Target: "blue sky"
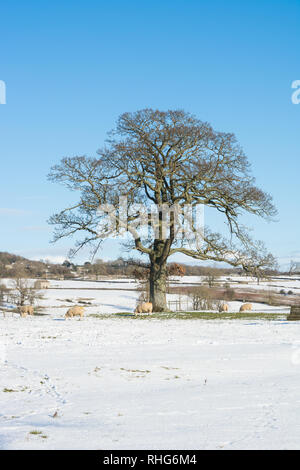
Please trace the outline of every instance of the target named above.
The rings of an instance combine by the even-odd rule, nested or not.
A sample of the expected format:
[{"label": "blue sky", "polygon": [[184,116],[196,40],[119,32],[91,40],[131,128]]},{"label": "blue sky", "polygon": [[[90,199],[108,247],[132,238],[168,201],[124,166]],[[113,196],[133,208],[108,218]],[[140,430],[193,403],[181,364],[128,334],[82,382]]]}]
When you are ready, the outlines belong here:
[{"label": "blue sky", "polygon": [[[7,103],[0,106],[0,251],[7,251],[33,258],[63,259],[73,242],[67,240],[50,246],[51,231],[46,222],[49,215],[68,204],[72,196],[66,190],[48,182],[46,176],[51,166],[65,156],[94,155],[121,113],[149,107],[167,109],[182,108],[209,122],[218,130],[234,132],[249,158],[258,184],[273,195],[279,213],[277,222],[271,224],[251,219],[254,237],[265,241],[282,265],[288,264],[291,257],[300,260],[299,176],[300,172],[300,105],[291,104],[292,82],[300,78],[299,55],[300,1],[203,1],[199,0],[103,1],[11,1],[0,2],[1,32],[0,80],[6,81]],[[99,254],[103,259],[120,255],[116,242],[107,242],[104,253]]]}]

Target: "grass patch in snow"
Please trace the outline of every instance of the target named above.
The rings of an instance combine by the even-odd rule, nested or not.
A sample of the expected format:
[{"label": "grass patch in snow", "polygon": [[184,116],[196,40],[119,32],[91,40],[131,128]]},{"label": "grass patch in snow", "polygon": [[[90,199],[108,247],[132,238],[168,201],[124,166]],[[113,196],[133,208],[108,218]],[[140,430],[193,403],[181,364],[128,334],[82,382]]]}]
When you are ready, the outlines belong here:
[{"label": "grass patch in snow", "polygon": [[[281,319],[285,319],[287,315],[280,313],[267,313],[253,312],[231,313],[225,312],[221,313],[211,312],[173,312],[169,313],[156,313],[151,316],[151,318],[170,319],[178,319],[182,320],[191,319],[216,320],[246,320],[261,319],[268,320]],[[149,317],[143,316],[136,318],[143,319],[149,319]]]},{"label": "grass patch in snow", "polygon": [[5,394],[6,393],[23,392],[29,389],[28,388],[27,386],[23,386],[18,389],[11,389],[6,387],[2,390]]},{"label": "grass patch in snow", "polygon": [[33,430],[28,433],[29,435],[38,436],[43,439],[47,439],[49,437],[46,435],[42,433],[44,432],[37,430]]},{"label": "grass patch in snow", "polygon": [[269,313],[251,312],[233,313],[225,312],[221,313],[211,312],[168,312],[156,313],[149,315],[131,315],[126,312],[122,312],[114,314],[91,314],[87,316],[100,319],[115,318],[127,318],[135,320],[149,320],[154,319],[167,320],[171,319],[188,320],[192,319],[205,320],[276,320],[286,320],[286,314],[282,313]]}]

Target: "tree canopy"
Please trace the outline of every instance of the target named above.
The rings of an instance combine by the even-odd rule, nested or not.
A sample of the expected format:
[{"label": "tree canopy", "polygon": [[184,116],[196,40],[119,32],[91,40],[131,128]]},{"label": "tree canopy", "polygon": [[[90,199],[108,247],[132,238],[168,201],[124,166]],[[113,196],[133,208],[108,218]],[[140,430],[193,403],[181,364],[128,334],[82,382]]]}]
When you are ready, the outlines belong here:
[{"label": "tree canopy", "polygon": [[[104,214],[99,212],[99,206],[108,205],[115,207],[116,232],[121,228],[132,237],[132,247],[143,254],[148,255],[153,269],[153,286],[157,283],[157,290],[163,289],[166,262],[169,256],[179,253],[198,259],[225,262],[233,266],[242,266],[248,272],[273,267],[275,259],[265,248],[262,242],[253,241],[240,221],[241,214],[253,214],[271,221],[276,213],[271,196],[256,186],[248,161],[234,134],[215,131],[211,125],[182,110],[165,111],[145,109],[131,113],[124,113],[119,118],[115,129],[111,131],[104,147],[99,150],[96,157],[78,156],[64,159],[53,167],[49,176],[50,180],[61,183],[73,191],[78,191],[80,195],[77,203],[51,216],[50,223],[56,226],[54,239],[85,234],[77,239],[75,251],[86,245],[94,244],[96,250],[104,234],[116,235],[101,223]],[[161,230],[155,233],[139,231],[136,222],[139,216],[141,203],[148,212],[153,204],[158,208],[176,206],[182,209],[188,204],[192,209],[201,204],[222,214],[228,227],[228,238],[206,226],[201,233],[201,244],[197,243],[198,229],[191,218],[189,225],[194,237],[177,237],[175,218],[170,217],[168,237],[163,237]],[[127,197],[126,222],[118,209],[120,196]],[[159,229],[163,221],[160,215],[158,221]],[[153,288],[152,301],[155,294]]]}]

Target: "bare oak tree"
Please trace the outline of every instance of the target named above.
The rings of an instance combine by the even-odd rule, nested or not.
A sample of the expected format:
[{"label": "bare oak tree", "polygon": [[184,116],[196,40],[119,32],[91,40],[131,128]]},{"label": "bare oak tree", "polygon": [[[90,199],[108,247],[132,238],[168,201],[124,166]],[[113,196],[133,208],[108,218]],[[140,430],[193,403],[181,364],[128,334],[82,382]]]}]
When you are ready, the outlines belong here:
[{"label": "bare oak tree", "polygon": [[[86,234],[75,242],[74,252],[87,245],[94,244],[96,250],[105,232],[113,234],[114,229],[106,229],[103,224],[99,234],[100,223],[103,217],[98,210],[99,205],[108,204],[115,207],[116,231],[121,228],[132,238],[132,248],[149,257],[150,267],[150,298],[156,311],[166,310],[166,293],[167,261],[169,256],[180,253],[198,260],[225,262],[233,266],[241,266],[250,273],[274,265],[274,257],[266,251],[262,243],[252,241],[245,228],[240,224],[240,215],[244,213],[254,214],[270,220],[276,213],[271,197],[256,186],[246,157],[233,134],[215,131],[210,125],[181,110],[163,112],[156,110],[146,109],[121,115],[114,130],[110,134],[105,147],[98,151],[98,156],[94,158],[83,156],[63,159],[60,164],[53,167],[49,176],[51,181],[62,183],[72,191],[78,191],[80,195],[78,202],[51,217],[50,223],[55,225],[54,241],[63,237],[76,236],[81,233]],[[175,217],[171,213],[168,235],[162,233],[163,218],[160,208],[164,206],[184,208],[188,204],[193,208],[200,204],[213,209],[224,217],[228,230],[228,238],[205,227],[199,244],[198,228],[191,219],[188,226],[194,235],[191,239],[177,237]],[[139,213],[136,204],[142,204],[149,209],[152,204],[159,208],[158,231],[143,233],[136,225]],[[128,209],[126,223],[118,208],[120,194],[127,197]]]}]

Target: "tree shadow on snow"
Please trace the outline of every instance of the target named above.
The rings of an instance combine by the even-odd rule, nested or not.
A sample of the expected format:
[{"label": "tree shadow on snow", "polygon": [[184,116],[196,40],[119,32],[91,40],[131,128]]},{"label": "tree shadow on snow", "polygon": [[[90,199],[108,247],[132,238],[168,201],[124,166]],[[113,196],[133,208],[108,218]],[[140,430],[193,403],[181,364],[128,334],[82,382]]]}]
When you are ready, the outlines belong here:
[{"label": "tree shadow on snow", "polygon": [[125,311],[132,312],[133,309],[129,307],[124,307],[123,305],[109,304],[101,304],[102,307],[112,307],[118,309],[120,310],[118,311]]}]

